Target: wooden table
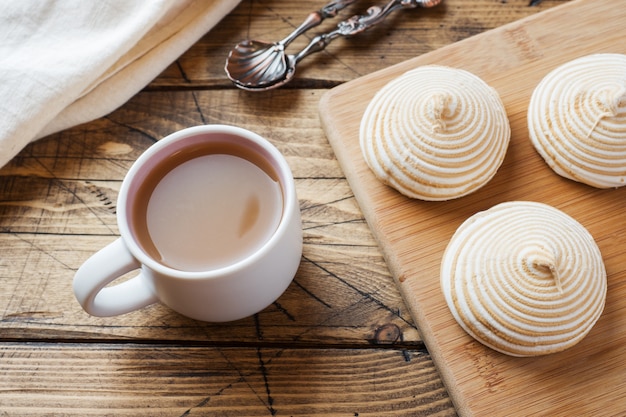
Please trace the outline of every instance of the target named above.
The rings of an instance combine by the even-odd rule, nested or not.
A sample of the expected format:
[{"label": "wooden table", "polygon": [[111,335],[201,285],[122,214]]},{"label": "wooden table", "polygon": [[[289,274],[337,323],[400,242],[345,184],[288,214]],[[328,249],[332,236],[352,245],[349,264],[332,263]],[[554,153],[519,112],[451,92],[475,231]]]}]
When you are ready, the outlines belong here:
[{"label": "wooden table", "polygon": [[[320,125],[317,105],[322,94],[334,86],[473,35],[563,3],[557,0],[546,0],[537,7],[528,7],[528,0],[449,0],[435,9],[398,12],[377,27],[354,38],[336,40],[325,51],[303,60],[293,81],[281,89],[255,94],[236,89],[223,74],[224,59],[232,46],[244,38],[281,39],[325,1],[245,0],[224,20],[135,97],[108,116],[45,138],[27,147],[0,172],[0,415],[265,416],[321,415],[328,416],[454,416],[456,411],[395,285]],[[87,315],[75,300],[71,289],[73,274],[86,258],[118,236],[114,206],[121,181],[133,161],[151,144],[175,130],[204,123],[223,123],[243,126],[268,138],[286,155],[295,176],[303,219],[304,249],[301,266],[291,286],[277,302],[256,316],[225,325],[191,321],[158,304],[120,317],[97,318]],[[364,9],[358,3],[342,13],[343,18]],[[321,30],[333,29],[335,22],[324,22]],[[304,38],[292,44],[295,51],[306,42]]]}]

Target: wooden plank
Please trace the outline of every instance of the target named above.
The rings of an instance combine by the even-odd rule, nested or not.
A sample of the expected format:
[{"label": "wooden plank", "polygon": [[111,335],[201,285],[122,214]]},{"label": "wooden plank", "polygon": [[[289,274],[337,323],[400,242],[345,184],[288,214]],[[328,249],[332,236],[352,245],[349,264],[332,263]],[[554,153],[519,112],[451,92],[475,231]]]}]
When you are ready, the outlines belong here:
[{"label": "wooden plank", "polygon": [[187,347],[160,345],[56,344],[22,344],[0,343],[0,410],[6,415],[33,416],[47,415],[82,416],[110,414],[118,416],[148,416],[153,417],[179,415],[260,416],[285,415],[364,416],[454,416],[455,412],[429,356],[419,350],[346,349],[314,349]]},{"label": "wooden plank", "polygon": [[[247,97],[237,90],[220,91],[144,92],[135,97],[121,109],[104,118],[60,133],[32,144],[0,172],[0,318],[0,331],[4,339],[184,340],[223,343],[274,343],[354,345],[398,344],[404,346],[421,346],[421,340],[348,185],[319,124],[316,107],[321,91],[276,91],[264,96]],[[231,123],[253,130],[267,137],[285,154],[294,172],[303,220],[305,247],[300,271],[286,293],[273,305],[257,316],[229,325],[199,323],[182,317],[159,305],[120,317],[94,318],[85,314],[74,299],[71,284],[74,273],[84,260],[118,236],[115,207],[121,180],[136,157],[155,141],[173,131],[204,121],[208,123]],[[292,103],[289,112],[283,108],[285,102]],[[292,113],[302,115],[294,120]]]},{"label": "wooden plank", "polygon": [[[365,248],[360,242],[332,245],[307,243],[301,267],[294,282],[277,302],[254,317],[227,324],[213,324],[198,322],[180,316],[159,304],[121,317],[95,318],[84,313],[74,298],[71,285],[73,275],[84,259],[115,237],[6,233],[0,233],[0,252],[2,256],[2,271],[0,275],[4,290],[0,293],[0,332],[4,340],[18,339],[33,340],[47,339],[98,340],[183,340],[222,343],[253,343],[263,341],[267,343],[358,345],[396,344],[400,346],[421,346],[420,338],[407,312],[401,308],[402,302],[374,242]],[[368,263],[354,265],[353,259],[368,257]],[[364,234],[369,233],[364,222],[361,227]]]},{"label": "wooden plank", "polygon": [[[495,1],[491,0],[445,0],[443,4],[429,10],[419,9],[396,12],[382,23],[368,31],[348,39],[337,39],[324,51],[308,57],[299,64],[296,77],[285,88],[324,88],[333,86],[390,66],[476,34],[525,17],[562,3],[565,0],[544,0],[540,7],[528,7],[528,0]],[[272,0],[243,0],[238,7],[155,80],[151,83],[150,89],[203,86],[218,87],[230,86],[223,69],[226,58],[231,48],[246,37],[274,42],[282,39],[298,26],[308,13],[322,6],[325,1],[308,1],[288,2]],[[358,2],[340,13],[336,19],[330,19],[297,40],[288,49],[289,54],[297,51],[316,34],[334,29],[340,18],[345,19],[354,14],[364,12],[369,3]],[[247,93],[250,97],[256,93]]]},{"label": "wooden plank", "polygon": [[[380,244],[390,267],[459,411],[462,415],[615,415],[623,411],[623,401],[613,401],[626,396],[626,386],[623,377],[626,367],[623,354],[625,301],[623,283],[626,278],[624,239],[626,228],[623,215],[626,189],[599,190],[566,180],[553,173],[534,150],[527,137],[526,110],[531,93],[541,78],[556,66],[582,55],[600,52],[626,53],[626,11],[619,0],[578,0],[405,62],[333,89],[321,100],[320,111],[323,124],[362,209]],[[587,338],[570,350],[542,358],[512,358],[492,351],[475,342],[457,326],[447,308],[439,287],[439,267],[442,253],[452,233],[466,218],[499,202],[516,199],[542,201],[562,209],[584,224],[596,239],[604,257],[609,277],[609,291],[605,313]],[[359,120],[374,93],[386,83],[411,68],[430,63],[461,67],[478,75],[498,90],[506,106],[512,129],[512,140],[506,160],[496,176],[486,187],[469,196],[451,202],[433,203],[407,199],[378,182],[369,171],[361,156],[358,141]]]}]

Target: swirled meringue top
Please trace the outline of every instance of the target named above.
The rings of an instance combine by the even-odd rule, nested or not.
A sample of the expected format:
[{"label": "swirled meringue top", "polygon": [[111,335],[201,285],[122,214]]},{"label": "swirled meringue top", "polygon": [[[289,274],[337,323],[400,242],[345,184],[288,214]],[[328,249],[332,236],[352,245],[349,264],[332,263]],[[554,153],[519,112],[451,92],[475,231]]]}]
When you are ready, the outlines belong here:
[{"label": "swirled meringue top", "polygon": [[534,356],[561,351],[576,344],[588,333],[603,311],[607,289],[606,272],[600,251],[590,233],[577,221],[558,209],[542,203],[515,201],[500,204],[467,219],[456,231],[445,250],[441,266],[441,287],[447,303],[454,317],[463,329],[480,342],[498,351],[514,356]]},{"label": "swirled meringue top", "polygon": [[468,71],[435,65],[427,65],[407,72],[393,80],[378,91],[369,104],[362,118],[360,128],[360,144],[365,160],[377,178],[409,197],[437,201],[453,199],[466,195],[482,187],[493,177],[503,161],[510,138],[510,126],[504,106],[497,92],[478,77]]},{"label": "swirled meringue top", "polygon": [[626,54],[593,54],[573,60],[551,71],[536,87],[529,102],[528,117],[529,134],[535,148],[553,170],[561,176],[599,188],[619,187],[626,184]]}]

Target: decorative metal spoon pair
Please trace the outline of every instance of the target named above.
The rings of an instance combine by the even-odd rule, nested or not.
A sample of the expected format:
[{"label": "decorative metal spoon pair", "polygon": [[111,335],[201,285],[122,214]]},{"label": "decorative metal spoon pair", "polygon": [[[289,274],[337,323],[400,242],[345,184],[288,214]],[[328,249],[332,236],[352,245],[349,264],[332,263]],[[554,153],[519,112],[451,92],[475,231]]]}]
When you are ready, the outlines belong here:
[{"label": "decorative metal spoon pair", "polygon": [[263,91],[279,87],[290,81],[293,77],[297,63],[310,54],[323,50],[333,40],[341,36],[351,36],[366,30],[382,21],[388,15],[395,10],[420,7],[425,8],[436,6],[444,0],[391,0],[384,6],[371,6],[364,15],[355,15],[346,20],[339,23],[335,30],[316,36],[298,53],[291,55],[286,54],[285,49],[293,40],[310,29],[319,25],[327,18],[334,17],[342,9],[355,2],[355,0],[332,1],[318,11],[310,13],[302,24],[289,35],[281,41],[270,43],[254,40],[246,40],[236,45],[234,49],[230,52],[226,61],[225,70],[228,77],[236,86],[242,89],[252,91]]}]

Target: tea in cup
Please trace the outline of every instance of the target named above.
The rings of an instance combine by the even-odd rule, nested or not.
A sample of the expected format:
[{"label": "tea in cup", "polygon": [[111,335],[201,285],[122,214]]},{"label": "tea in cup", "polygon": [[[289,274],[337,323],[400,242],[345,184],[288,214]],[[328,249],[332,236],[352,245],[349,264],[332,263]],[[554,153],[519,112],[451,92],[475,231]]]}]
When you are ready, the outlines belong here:
[{"label": "tea in cup", "polygon": [[[131,167],[122,184],[118,198],[117,215],[120,237],[88,259],[79,269],[74,278],[74,292],[82,307],[94,316],[112,316],[126,313],[159,301],[185,316],[204,321],[219,322],[236,320],[259,312],[276,300],[290,284],[298,268],[302,252],[302,230],[299,207],[292,173],[285,159],[271,143],[257,134],[238,127],[222,125],[204,125],[181,130],[159,141],[143,153]],[[116,279],[138,268],[138,274],[129,280],[114,284]]]}]

